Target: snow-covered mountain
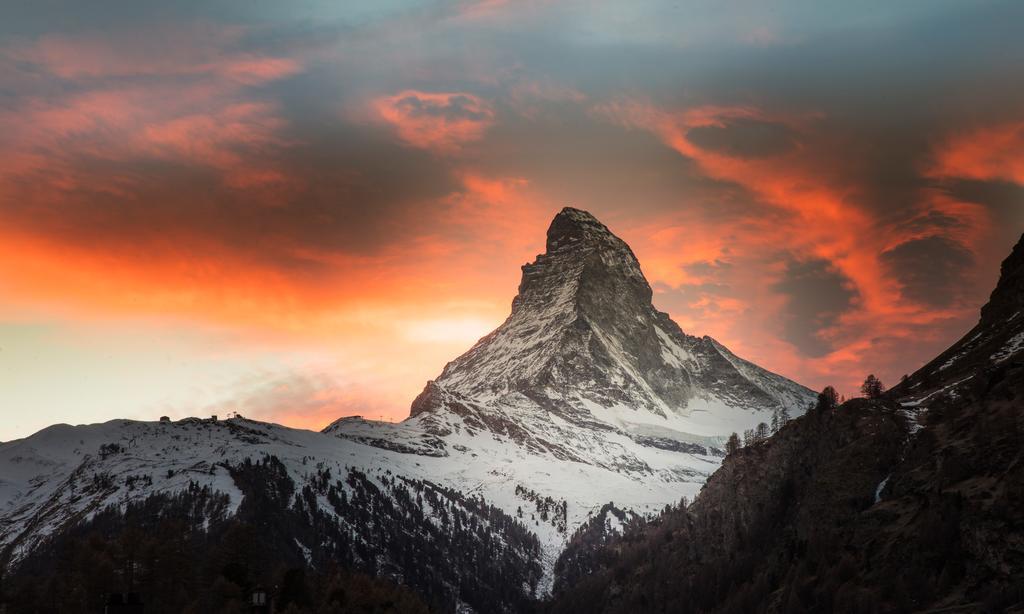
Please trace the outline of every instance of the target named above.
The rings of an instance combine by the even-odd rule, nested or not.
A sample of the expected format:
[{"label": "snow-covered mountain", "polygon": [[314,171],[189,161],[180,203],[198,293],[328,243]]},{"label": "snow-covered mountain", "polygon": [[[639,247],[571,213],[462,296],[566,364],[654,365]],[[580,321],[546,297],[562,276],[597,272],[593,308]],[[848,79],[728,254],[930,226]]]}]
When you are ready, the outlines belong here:
[{"label": "snow-covered mountain", "polygon": [[[53,425],[25,439],[0,444],[0,560],[8,571],[25,567],[30,578],[53,569],[53,561],[68,550],[65,535],[100,530],[113,543],[122,528],[151,529],[164,517],[199,535],[192,541],[211,543],[240,526],[259,527],[255,534],[272,554],[273,564],[304,565],[319,571],[338,565],[410,585],[440,609],[467,611],[510,609],[540,593],[545,575],[541,548],[531,515],[548,527],[557,521],[553,506],[520,499],[524,518],[507,514],[469,488],[457,490],[435,476],[443,474],[450,459],[392,452],[310,431],[236,418],[225,420],[191,418],[172,422],[113,421],[83,426]],[[266,570],[252,570],[254,582],[266,584]],[[540,505],[548,511],[541,520]]]},{"label": "snow-covered mountain", "polygon": [[710,337],[688,336],[665,314],[654,309],[651,290],[630,247],[587,212],[566,208],[555,217],[547,233],[546,252],[523,268],[523,277],[508,320],[445,368],[413,402],[410,424],[434,436],[445,436],[458,426],[494,431],[532,449],[619,470],[645,470],[643,461],[631,448],[609,458],[607,451],[595,451],[577,437],[581,431],[618,434],[640,446],[689,451],[716,446],[732,431],[750,428],[777,408],[800,412],[814,399],[810,390],[741,359]]},{"label": "snow-covered mountain", "polygon": [[[402,509],[387,518],[405,518],[400,543],[417,543],[416,553],[451,536],[449,517],[474,518],[475,537],[490,559],[519,570],[518,590],[527,596],[549,593],[554,562],[575,529],[609,502],[641,514],[686,497],[693,497],[721,461],[723,441],[731,432],[751,428],[782,408],[796,417],[815,399],[812,391],[741,359],[713,339],[687,335],[666,315],[653,308],[651,290],[631,249],[589,213],[567,208],[557,215],[548,230],[546,252],[527,265],[508,320],[445,368],[413,402],[410,417],[398,425],[344,417],[318,433],[240,419],[149,423],[119,420],[97,425],[51,427],[23,440],[0,444],[0,563],[13,567],[66,530],[107,508],[204,485],[229,497],[222,514],[265,514],[266,503],[253,512],[250,491],[240,485],[243,467],[271,467],[296,497],[280,504],[315,529],[295,536],[293,554],[313,566],[339,560],[369,572],[403,579],[447,607],[481,608],[510,598],[484,582],[470,592],[465,576],[425,576],[424,561],[398,548],[394,524],[373,516],[383,509]],[[497,578],[508,570],[489,570]]]}]

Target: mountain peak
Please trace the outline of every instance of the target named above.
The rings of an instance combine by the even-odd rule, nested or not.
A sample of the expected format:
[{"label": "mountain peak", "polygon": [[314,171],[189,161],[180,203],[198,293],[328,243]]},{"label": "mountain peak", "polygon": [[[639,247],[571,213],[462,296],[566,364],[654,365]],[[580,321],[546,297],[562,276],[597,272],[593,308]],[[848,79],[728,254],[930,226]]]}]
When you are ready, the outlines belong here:
[{"label": "mountain peak", "polygon": [[[630,247],[592,215],[582,210],[566,207],[555,216],[547,230],[546,252],[538,256],[534,262],[523,266],[523,273],[518,294],[513,303],[513,313],[527,305],[544,310],[556,303],[579,306],[582,295],[591,293],[635,299],[631,306],[642,310],[650,304],[652,292]],[[620,311],[626,307],[620,303]]]},{"label": "mountain peak", "polygon": [[[693,431],[677,431],[724,437],[717,423],[706,425],[684,420],[687,416],[714,421],[713,408],[726,407],[742,411],[741,417],[778,408],[802,409],[813,396],[807,389],[734,356],[721,346],[687,335],[652,303],[652,291],[631,248],[589,212],[567,207],[555,216],[547,232],[547,250],[522,268],[522,279],[508,319],[467,352],[450,363],[413,403],[412,417],[444,408],[464,414],[474,405],[493,422],[495,413],[507,410],[516,415],[535,410],[559,416],[565,423],[623,429],[625,422],[680,419]],[[623,419],[610,416],[625,410]]]},{"label": "mountain peak", "polygon": [[565,207],[554,217],[547,231],[547,238],[546,249],[550,252],[567,243],[602,236],[613,236],[606,226],[590,213],[586,211],[569,207]]}]

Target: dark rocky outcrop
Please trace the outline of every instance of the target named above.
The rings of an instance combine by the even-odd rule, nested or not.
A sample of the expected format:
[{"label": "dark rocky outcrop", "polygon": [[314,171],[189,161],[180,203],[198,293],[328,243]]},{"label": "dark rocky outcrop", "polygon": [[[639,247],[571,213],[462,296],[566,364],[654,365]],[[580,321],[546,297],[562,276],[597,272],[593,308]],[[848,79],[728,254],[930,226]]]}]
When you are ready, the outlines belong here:
[{"label": "dark rocky outcrop", "polygon": [[1019,244],[1003,265],[1002,277],[977,326],[967,336],[879,400],[855,399],[833,410],[808,412],[767,440],[730,454],[691,506],[671,510],[584,555],[570,545],[573,556],[600,563],[592,575],[557,584],[561,590],[551,605],[553,612],[983,612],[1024,611],[1024,355],[1019,344],[1024,306],[1024,248]]}]

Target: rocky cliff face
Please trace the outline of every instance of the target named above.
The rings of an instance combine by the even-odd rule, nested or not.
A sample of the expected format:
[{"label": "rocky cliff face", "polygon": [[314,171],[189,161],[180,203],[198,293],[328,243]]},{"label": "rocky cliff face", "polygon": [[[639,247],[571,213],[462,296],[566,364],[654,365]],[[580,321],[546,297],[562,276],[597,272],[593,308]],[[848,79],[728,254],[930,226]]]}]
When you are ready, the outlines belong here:
[{"label": "rocky cliff face", "polygon": [[916,411],[926,410],[929,405],[952,394],[956,396],[958,387],[966,386],[980,374],[999,369],[1009,361],[1016,360],[1017,353],[1024,348],[1024,241],[1020,241],[1002,264],[1000,279],[989,300],[982,308],[978,324],[960,340],[894,388],[890,395],[901,399],[903,405]]},{"label": "rocky cliff face", "polygon": [[1024,240],[1016,244],[1011,253],[1002,264],[1000,274],[1000,280],[989,301],[981,310],[981,322],[992,325],[1009,320],[1019,313],[1024,302]]},{"label": "rocky cliff face", "polygon": [[571,544],[577,566],[600,566],[600,571],[567,587],[553,604],[554,611],[790,612],[1021,611],[1024,607],[1024,405],[1024,356],[1017,313],[1024,308],[1021,275],[1024,250],[1019,243],[1003,266],[1003,275],[977,326],[967,336],[879,400],[854,399],[835,410],[814,411],[794,421],[766,441],[731,453],[688,508],[676,509],[585,556]]}]

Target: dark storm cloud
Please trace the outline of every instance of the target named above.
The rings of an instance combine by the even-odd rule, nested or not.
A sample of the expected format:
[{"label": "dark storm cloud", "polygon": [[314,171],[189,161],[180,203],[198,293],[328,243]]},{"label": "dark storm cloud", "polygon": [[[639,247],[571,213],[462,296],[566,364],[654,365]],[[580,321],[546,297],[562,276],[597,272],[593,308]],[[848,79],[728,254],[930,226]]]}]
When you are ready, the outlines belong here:
[{"label": "dark storm cloud", "polygon": [[707,177],[692,160],[667,147],[655,135],[614,125],[575,105],[561,103],[544,106],[539,114],[522,115],[513,108],[502,109],[500,121],[490,129],[486,142],[474,164],[489,173],[527,177],[536,188],[559,202],[585,207],[609,218],[609,224],[619,215],[629,221],[673,213],[683,213],[709,220],[743,219],[753,215],[772,216],[748,191],[733,183]]},{"label": "dark storm cloud", "polygon": [[858,294],[851,286],[850,281],[834,269],[828,261],[817,260],[806,262],[794,262],[789,264],[782,279],[773,288],[787,298],[783,318],[783,330],[785,338],[807,355],[812,357],[824,355],[832,350],[831,344],[820,335],[823,330],[835,325],[841,315],[851,309]]},{"label": "dark storm cloud", "polygon": [[305,223],[299,229],[311,234],[315,244],[328,248],[370,252],[382,246],[404,241],[423,232],[423,222],[440,212],[433,208],[439,199],[456,192],[462,187],[451,166],[423,151],[399,145],[381,127],[336,125],[333,129],[321,130],[317,138],[306,132],[310,140],[287,160],[288,172],[302,179],[302,189],[289,199],[289,210]]},{"label": "dark storm cloud", "polygon": [[411,94],[400,97],[393,104],[411,117],[438,117],[450,120],[459,120],[466,119],[480,121],[490,119],[490,114],[480,110],[473,99],[466,95],[455,95],[447,97],[443,101],[425,99],[421,96]]},{"label": "dark storm cloud", "polygon": [[1001,180],[991,180],[955,179],[943,183],[940,188],[956,199],[988,207],[998,214],[1020,219],[1021,214],[1024,210],[1024,186],[1014,182]]},{"label": "dark storm cloud", "polygon": [[968,281],[967,276],[974,261],[972,253],[962,245],[946,237],[932,236],[905,242],[883,253],[881,257],[892,275],[901,283],[904,296],[912,301],[935,307],[944,307],[954,303],[963,296]]},{"label": "dark storm cloud", "polygon": [[[709,105],[754,101],[763,108],[780,113],[817,115],[813,128],[801,135],[809,148],[819,153],[818,181],[842,184],[848,197],[878,216],[880,225],[899,224],[916,216],[922,190],[932,182],[921,175],[932,154],[936,136],[977,123],[979,108],[986,123],[1017,116],[1024,101],[1024,81],[1010,77],[1013,63],[1024,59],[1024,49],[1012,24],[1024,17],[1024,4],[997,1],[968,8],[962,5],[939,6],[881,29],[867,17],[832,23],[783,44],[765,46],[752,53],[749,48],[733,47],[716,54],[713,67],[685,73],[686,97],[675,96],[682,103],[693,99]],[[689,140],[706,148],[700,137]],[[720,129],[711,133],[724,136],[726,129]],[[734,148],[734,155],[743,155],[742,148]]]},{"label": "dark storm cloud", "polygon": [[909,220],[902,225],[902,228],[912,234],[920,234],[937,230],[951,230],[965,227],[964,221],[954,216],[946,214],[940,211],[928,211],[918,216]]},{"label": "dark storm cloud", "polygon": [[956,200],[974,204],[984,208],[995,222],[994,232],[999,237],[995,244],[1014,245],[1024,229],[1024,184],[1002,180],[990,180],[956,179],[942,182],[938,188]]},{"label": "dark storm cloud", "polygon": [[737,118],[721,125],[700,126],[692,128],[687,132],[686,137],[690,142],[704,149],[741,158],[755,158],[766,157],[786,152],[795,145],[795,139],[790,128],[782,124],[743,118]]}]

